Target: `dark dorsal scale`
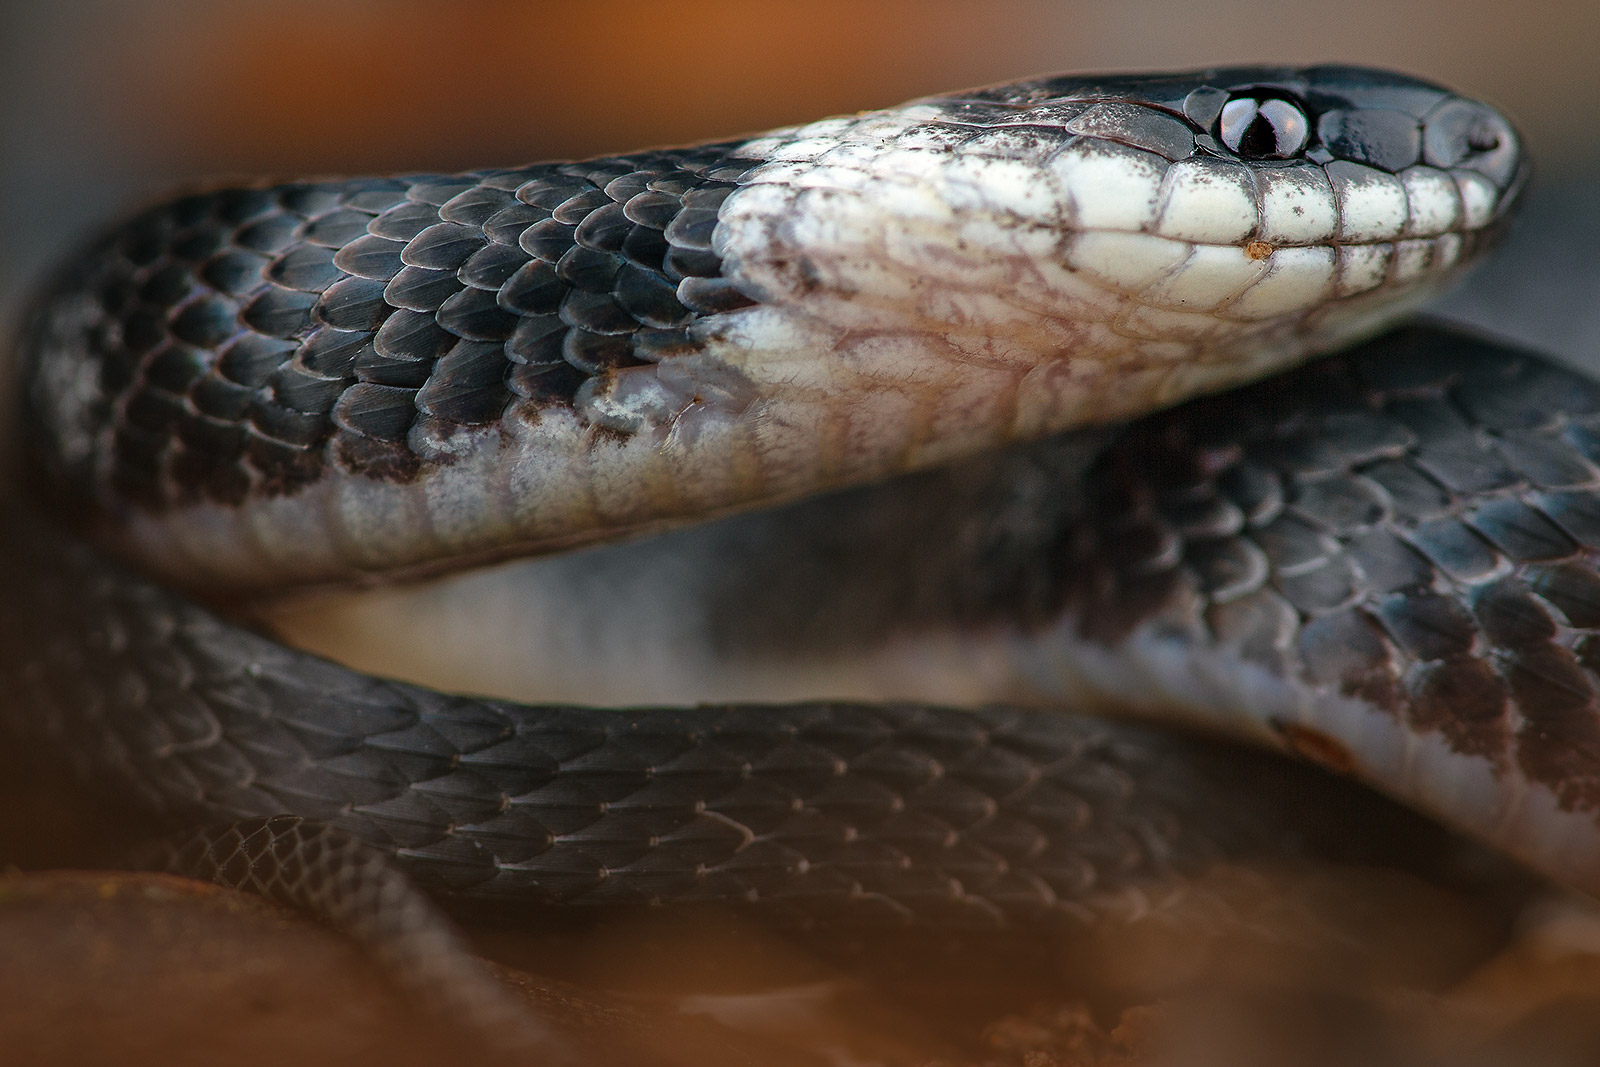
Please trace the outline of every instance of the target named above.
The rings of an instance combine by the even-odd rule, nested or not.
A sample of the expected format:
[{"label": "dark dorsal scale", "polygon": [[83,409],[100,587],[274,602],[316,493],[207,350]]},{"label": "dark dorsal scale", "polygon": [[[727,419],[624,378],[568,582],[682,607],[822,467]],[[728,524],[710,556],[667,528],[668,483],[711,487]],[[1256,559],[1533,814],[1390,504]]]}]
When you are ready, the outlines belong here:
[{"label": "dark dorsal scale", "polygon": [[729,159],[727,144],[510,170],[285,185],[200,193],[151,209],[104,242],[68,282],[88,303],[81,318],[44,320],[34,326],[41,347],[86,351],[98,378],[99,414],[112,429],[109,467],[91,475],[142,506],[156,509],[200,501],[232,504],[254,493],[287,492],[318,477],[329,459],[374,476],[408,478],[420,468],[413,435],[446,437],[458,428],[490,425],[518,396],[543,407],[569,405],[586,378],[654,361],[684,343],[687,328],[700,316],[751,304],[720,277],[721,263],[709,244],[719,205],[753,163]]},{"label": "dark dorsal scale", "polygon": [[1020,557],[1035,571],[1010,580],[1013,586],[1050,589],[1039,624],[1049,624],[1070,604],[1085,639],[1115,646],[1141,626],[1231,653],[1292,681],[1364,703],[1442,741],[1453,753],[1488,760],[1500,773],[1512,767],[1553,792],[1564,809],[1600,812],[1600,587],[1593,563],[1600,551],[1600,386],[1529,355],[1468,337],[1413,326],[1355,350],[1219,398],[1202,399],[1145,421],[1095,462],[1084,523],[1059,535],[1063,549]]}]

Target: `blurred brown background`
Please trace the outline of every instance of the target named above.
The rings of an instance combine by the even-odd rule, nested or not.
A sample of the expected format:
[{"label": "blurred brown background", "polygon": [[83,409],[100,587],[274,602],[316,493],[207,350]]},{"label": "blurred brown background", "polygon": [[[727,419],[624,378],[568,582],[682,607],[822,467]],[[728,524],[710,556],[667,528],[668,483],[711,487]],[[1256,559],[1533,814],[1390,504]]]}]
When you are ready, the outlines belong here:
[{"label": "blurred brown background", "polygon": [[1600,352],[1600,273],[1591,265],[1600,236],[1600,196],[1587,169],[1600,163],[1599,5],[1590,0],[1325,0],[1297,5],[1278,0],[988,0],[585,0],[5,0],[0,13],[0,322],[9,335],[24,294],[51,262],[97,225],[172,185],[220,174],[457,169],[700,139],[898,102],[912,96],[1046,71],[1182,67],[1234,61],[1355,61],[1394,66],[1431,77],[1504,106],[1526,131],[1541,168],[1536,201],[1510,252],[1445,305],[1451,312],[1572,354]]}]

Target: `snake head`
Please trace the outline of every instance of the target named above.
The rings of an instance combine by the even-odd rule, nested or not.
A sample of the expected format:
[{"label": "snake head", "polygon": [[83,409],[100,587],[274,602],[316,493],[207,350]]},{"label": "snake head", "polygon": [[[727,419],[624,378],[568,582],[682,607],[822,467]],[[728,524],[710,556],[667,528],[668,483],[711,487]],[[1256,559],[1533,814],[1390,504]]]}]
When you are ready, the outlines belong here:
[{"label": "snake head", "polygon": [[1425,299],[1489,244],[1524,183],[1527,167],[1513,126],[1491,108],[1424,81],[1377,70],[1332,66],[1301,69],[1245,67],[1170,74],[1054,77],[927,99],[902,108],[796,128],[751,142],[739,152],[760,161],[725,205],[715,242],[731,276],[766,306],[786,309],[812,349],[829,342],[840,352],[840,373],[956,391],[974,376],[1011,377],[1015,397],[1009,429],[1019,436],[1116,418],[1245,379],[1373,332]]}]

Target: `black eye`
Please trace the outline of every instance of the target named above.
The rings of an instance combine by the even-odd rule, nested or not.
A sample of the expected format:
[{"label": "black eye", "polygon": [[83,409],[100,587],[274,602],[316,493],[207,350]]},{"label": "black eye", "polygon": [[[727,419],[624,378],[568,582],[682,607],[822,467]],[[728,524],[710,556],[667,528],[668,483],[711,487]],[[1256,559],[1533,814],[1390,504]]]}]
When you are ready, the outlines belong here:
[{"label": "black eye", "polygon": [[1228,101],[1220,112],[1218,138],[1228,148],[1242,157],[1257,159],[1286,159],[1294,156],[1304,149],[1309,139],[1309,121],[1304,110],[1294,102],[1280,97],[1262,97],[1242,95]]}]

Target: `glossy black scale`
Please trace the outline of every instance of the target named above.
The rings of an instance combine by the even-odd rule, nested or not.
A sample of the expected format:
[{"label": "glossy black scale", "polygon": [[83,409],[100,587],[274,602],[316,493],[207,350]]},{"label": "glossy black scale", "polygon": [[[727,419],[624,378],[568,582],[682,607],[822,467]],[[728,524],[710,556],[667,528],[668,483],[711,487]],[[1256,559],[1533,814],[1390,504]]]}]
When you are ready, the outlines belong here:
[{"label": "glossy black scale", "polygon": [[[731,144],[464,175],[306,183],[196,194],[151,210],[91,251],[63,288],[83,292],[93,310],[83,322],[36,322],[32,344],[87,350],[100,382],[102,415],[115,403],[132,421],[114,436],[109,484],[144,507],[158,508],[202,500],[235,504],[253,491],[286,492],[318,476],[329,456],[371,474],[404,477],[418,466],[407,442],[414,428],[436,439],[456,427],[492,424],[515,396],[546,404],[569,404],[584,379],[616,368],[645,364],[687,343],[682,331],[700,316],[750,306],[750,299],[723,280],[709,240],[718,207],[751,163],[726,159]],[[246,468],[224,475],[216,460],[199,455],[200,442],[219,440]]]},{"label": "glossy black scale", "polygon": [[[1468,337],[1415,327],[1397,332],[1366,347],[1222,399],[1201,400],[1145,422],[1099,462],[1090,517],[1074,534],[1051,613],[1070,607],[1085,638],[1115,645],[1144,625],[1208,647],[1222,646],[1296,680],[1369,703],[1425,732],[1439,732],[1454,751],[1518,769],[1574,809],[1600,811],[1600,513],[1600,387],[1534,357]],[[1256,516],[1237,525],[1217,501],[1235,496],[1237,511]],[[1257,503],[1263,484],[1276,486],[1266,511]],[[1129,556],[1131,542],[1163,547]]]},{"label": "glossy black scale", "polygon": [[0,706],[0,728],[52,752],[62,743],[128,808],[184,825],[247,819],[269,812],[330,822],[400,860],[422,886],[493,908],[559,902],[597,906],[720,901],[796,928],[908,925],[974,930],[1085,924],[1104,895],[1203,871],[1219,858],[1297,855],[1306,840],[1357,841],[1352,804],[1408,829],[1407,847],[1439,840],[1430,827],[1304,768],[1142,726],[1042,711],[835,704],[612,710],[470,699],[367,676],[268,641],[113,566],[14,508],[0,509],[0,571],[13,593],[0,613],[0,679],[17,698]]}]

